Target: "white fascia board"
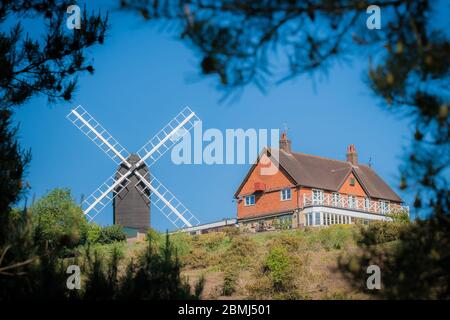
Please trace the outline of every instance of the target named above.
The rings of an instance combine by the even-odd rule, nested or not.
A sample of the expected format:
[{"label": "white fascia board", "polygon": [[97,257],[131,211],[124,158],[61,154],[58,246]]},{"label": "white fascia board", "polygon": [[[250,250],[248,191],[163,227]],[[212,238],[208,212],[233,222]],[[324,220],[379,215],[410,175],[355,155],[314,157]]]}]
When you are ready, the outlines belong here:
[{"label": "white fascia board", "polygon": [[324,212],[334,214],[345,215],[356,218],[359,218],[371,220],[388,221],[393,221],[391,217],[381,215],[373,214],[345,209],[334,208],[330,207],[322,206],[313,206],[315,207],[309,207],[305,208],[302,212],[306,213],[319,212]]}]

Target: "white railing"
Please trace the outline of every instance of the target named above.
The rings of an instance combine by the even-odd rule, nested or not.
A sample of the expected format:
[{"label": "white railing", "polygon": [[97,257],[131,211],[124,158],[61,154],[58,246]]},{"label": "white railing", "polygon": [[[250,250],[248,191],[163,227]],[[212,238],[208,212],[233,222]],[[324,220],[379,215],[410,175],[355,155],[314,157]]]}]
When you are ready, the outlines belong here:
[{"label": "white railing", "polygon": [[346,195],[339,195],[339,197],[334,196],[331,194],[324,194],[320,196],[316,196],[304,194],[303,197],[303,207],[316,206],[321,205],[331,207],[349,209],[379,214],[385,214],[390,212],[391,210],[396,209],[404,210],[409,213],[409,207],[401,205],[393,204],[386,202],[375,201],[364,198],[358,197],[354,197],[352,198]]}]

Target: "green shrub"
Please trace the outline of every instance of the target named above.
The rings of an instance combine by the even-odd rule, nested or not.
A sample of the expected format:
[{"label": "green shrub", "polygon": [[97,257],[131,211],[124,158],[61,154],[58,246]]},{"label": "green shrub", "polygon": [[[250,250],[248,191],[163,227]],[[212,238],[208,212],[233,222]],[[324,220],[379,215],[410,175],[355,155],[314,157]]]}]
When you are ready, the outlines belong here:
[{"label": "green shrub", "polygon": [[186,233],[176,233],[171,235],[170,236],[170,240],[171,244],[177,253],[180,257],[180,258],[184,258],[185,257],[190,253],[192,245],[192,236]]},{"label": "green shrub", "polygon": [[[150,228],[147,232],[147,240],[154,242],[163,243],[164,243],[164,239],[163,234],[162,234],[154,229]],[[172,236],[171,236],[172,238],[174,237]]]},{"label": "green shrub", "polygon": [[297,299],[302,297],[301,290],[303,286],[305,269],[303,267],[307,258],[306,256],[300,257],[296,252],[291,252],[284,247],[278,246],[273,246],[269,251],[257,268],[255,274],[254,281],[247,286],[249,293],[250,299]]},{"label": "green shrub", "polygon": [[90,300],[108,300],[113,299],[119,288],[118,285],[119,280],[118,275],[119,262],[123,257],[123,252],[118,246],[112,246],[111,254],[107,256],[105,252],[95,249],[91,254],[91,248],[87,246],[84,265],[84,268],[87,272],[84,288],[83,299]]},{"label": "green shrub", "polygon": [[380,244],[388,242],[397,240],[399,239],[401,230],[404,228],[405,224],[402,222],[390,222],[376,221],[378,222],[373,222],[366,226],[360,226],[360,235],[358,241],[357,241],[359,245],[371,245]]},{"label": "green shrub", "polygon": [[406,223],[410,223],[410,218],[408,212],[405,210],[399,209],[395,209],[390,212],[389,212],[388,216],[392,218],[395,221],[393,222]]},{"label": "green shrub", "polygon": [[207,260],[208,254],[205,249],[197,248],[192,248],[189,254],[188,258],[185,262],[186,266],[196,269],[199,268],[205,268],[209,266],[208,259]]},{"label": "green shrub", "polygon": [[102,230],[101,226],[98,225],[94,223],[90,223],[88,226],[87,233],[87,241],[90,245],[91,244],[97,243],[100,237],[101,231]]},{"label": "green shrub", "polygon": [[224,296],[229,296],[233,294],[236,290],[236,288],[238,280],[239,271],[240,271],[238,267],[227,267],[224,272],[223,293]]},{"label": "green shrub", "polygon": [[52,248],[58,248],[63,251],[74,248],[79,245],[85,243],[87,239],[88,224],[80,207],[74,201],[69,190],[65,189],[55,189],[37,201],[30,209],[32,216],[33,226],[35,237],[37,242]]},{"label": "green shrub", "polygon": [[248,256],[253,254],[256,249],[256,243],[250,237],[246,236],[241,236],[239,237],[233,238],[231,241],[230,246],[227,251],[229,253],[240,256]]},{"label": "green shrub", "polygon": [[232,237],[239,235],[241,233],[241,229],[239,227],[233,226],[227,226],[222,229],[222,232],[227,236],[231,238]]},{"label": "green shrub", "polygon": [[192,239],[193,244],[198,247],[204,248],[204,249],[213,251],[218,249],[218,247],[224,244],[229,241],[229,237],[226,237],[225,233],[219,232],[212,232],[207,234],[197,235],[193,236]]},{"label": "green shrub", "polygon": [[185,234],[172,235],[171,241],[175,241],[176,250],[180,250],[182,259],[185,265],[191,268],[205,268],[218,265],[220,262],[220,255],[223,250],[223,248],[227,246],[229,242],[229,238],[224,235],[226,234],[219,232],[214,232],[210,233],[192,236]]},{"label": "green shrub", "polygon": [[291,280],[293,275],[290,273],[291,269],[290,263],[290,259],[288,255],[288,251],[283,247],[273,247],[269,252],[266,258],[264,265],[265,270],[270,276],[274,285],[277,289],[281,289],[285,287],[287,283]]},{"label": "green shrub", "polygon": [[271,238],[271,239],[267,241],[267,245],[269,248],[274,247],[282,247],[286,248],[289,252],[297,251],[301,248],[303,243],[303,239],[297,235],[292,233],[288,233],[290,234],[281,234],[277,237]]},{"label": "green shrub", "polygon": [[224,269],[229,265],[234,264],[242,268],[247,266],[250,261],[250,259],[256,252],[257,246],[254,240],[246,236],[239,236],[231,239],[230,246],[223,252],[221,260],[221,264]]},{"label": "green shrub", "polygon": [[107,226],[102,228],[98,239],[98,243],[105,244],[107,244],[115,242],[125,241],[127,237],[126,233],[123,230],[121,226],[117,225],[113,225],[111,226]]},{"label": "green shrub", "polygon": [[149,240],[146,250],[138,258],[136,263],[133,261],[127,265],[125,274],[119,281],[118,299],[145,300],[192,299],[198,299],[203,291],[204,278],[200,277],[194,288],[194,294],[191,293],[191,287],[186,279],[181,277],[181,265],[177,255],[169,240],[168,234],[164,245],[156,250]]},{"label": "green shrub", "polygon": [[314,230],[307,231],[307,236],[309,239],[310,244],[314,245],[314,244],[318,245],[326,250],[338,250],[344,248],[348,244],[354,240],[355,234],[355,227],[348,225],[333,225],[328,227]]}]

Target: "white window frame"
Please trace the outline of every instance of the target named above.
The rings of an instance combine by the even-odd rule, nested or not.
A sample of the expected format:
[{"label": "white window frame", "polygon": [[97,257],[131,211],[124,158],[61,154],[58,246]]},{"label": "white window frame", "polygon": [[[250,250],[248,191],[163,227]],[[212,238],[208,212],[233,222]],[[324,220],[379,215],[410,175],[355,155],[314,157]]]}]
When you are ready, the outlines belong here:
[{"label": "white window frame", "polygon": [[348,208],[355,208],[357,207],[356,196],[352,195],[348,195]]},{"label": "white window frame", "polygon": [[[247,206],[254,206],[256,203],[255,195],[249,195],[244,197],[244,205]],[[253,199],[253,201],[248,201],[248,199]]]},{"label": "white window frame", "polygon": [[312,203],[315,204],[323,204],[324,198],[324,191],[319,189],[312,189]]},{"label": "white window frame", "polygon": [[287,188],[280,190],[280,200],[283,201],[287,201],[292,199],[292,193],[291,188]]},{"label": "white window frame", "polygon": [[364,200],[364,208],[366,211],[370,211],[370,200],[367,196]]},{"label": "white window frame", "polygon": [[386,200],[379,200],[379,208],[380,213],[385,214],[389,212],[390,210],[390,202]]},{"label": "white window frame", "polygon": [[335,206],[340,206],[340,193],[336,192],[333,192],[332,195],[332,204]]}]

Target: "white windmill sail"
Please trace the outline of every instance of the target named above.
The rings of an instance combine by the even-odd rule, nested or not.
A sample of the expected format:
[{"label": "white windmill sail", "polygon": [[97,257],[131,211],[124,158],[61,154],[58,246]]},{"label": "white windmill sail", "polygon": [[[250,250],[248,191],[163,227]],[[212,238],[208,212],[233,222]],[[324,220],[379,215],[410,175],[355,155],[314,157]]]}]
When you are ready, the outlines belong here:
[{"label": "white windmill sail", "polygon": [[129,185],[131,175],[135,175],[139,180],[135,187],[145,195],[148,195],[148,190],[158,198],[152,203],[178,228],[200,224],[199,220],[162,184],[152,175],[142,176],[138,170],[144,163],[150,167],[181,138],[201,120],[187,107],[178,114],[137,152],[140,159],[133,167],[127,159],[130,155],[128,151],[82,107],[78,106],[68,114],[67,118],[91,140],[117,164],[125,164],[129,169],[126,173],[122,174],[118,172],[110,177],[88,197],[82,203],[83,210],[90,220],[94,219],[98,213],[106,207],[114,198],[121,191]]},{"label": "white windmill sail", "polygon": [[[93,142],[118,165],[124,164],[130,168],[131,166],[128,162],[129,152],[98,122],[80,105],[69,113],[67,117],[75,126]],[[115,174],[110,177],[103,183],[88,197],[83,201],[82,206],[84,214],[88,216],[89,220],[92,221],[98,213],[106,207],[122,189],[126,187],[130,181],[127,177],[133,172],[130,170],[123,175]],[[95,212],[93,215],[91,211]]]},{"label": "white windmill sail", "polygon": [[[91,221],[113,200],[116,195],[120,193],[123,189],[127,187],[130,181],[128,178],[130,170],[127,173],[122,175],[118,172],[110,177],[102,184],[88,197],[84,200],[82,204],[82,208],[84,213],[89,219]],[[91,213],[92,210],[96,213]]]},{"label": "white windmill sail", "polygon": [[118,165],[125,163],[129,168],[130,166],[127,160],[130,154],[128,152],[117,140],[113,138],[111,134],[86,111],[81,105],[72,110],[66,117],[84,134],[92,141]]},{"label": "white windmill sail", "polygon": [[200,120],[190,108],[186,107],[141,148],[137,153],[141,160],[137,163],[137,167],[145,161],[148,167],[152,165],[173,146],[177,143],[177,141],[196,125]]},{"label": "white windmill sail", "polygon": [[156,196],[156,199],[152,199],[152,203],[162,212],[164,216],[178,228],[189,227],[200,224],[200,221],[176,198],[153,174],[148,173],[144,176],[137,174],[140,180],[135,186],[144,194],[152,194]]}]

